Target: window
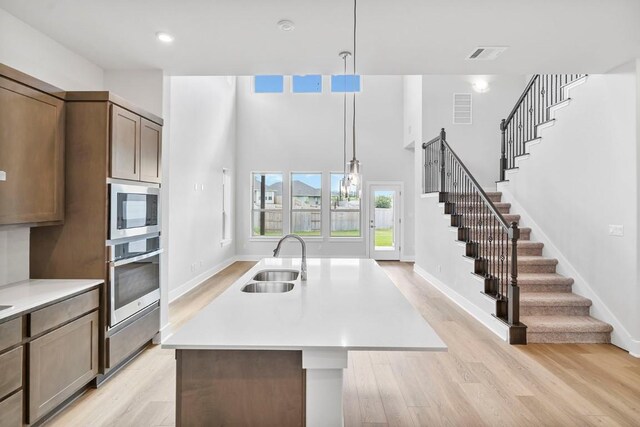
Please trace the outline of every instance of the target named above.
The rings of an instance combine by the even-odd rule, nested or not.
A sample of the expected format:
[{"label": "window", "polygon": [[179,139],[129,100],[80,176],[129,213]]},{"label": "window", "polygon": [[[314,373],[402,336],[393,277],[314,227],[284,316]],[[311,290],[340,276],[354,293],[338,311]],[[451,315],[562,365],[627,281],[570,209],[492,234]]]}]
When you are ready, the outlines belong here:
[{"label": "window", "polygon": [[303,236],[322,236],[322,173],[291,173],[291,232]]},{"label": "window", "polygon": [[338,92],[342,93],[347,92],[361,92],[361,82],[360,75],[331,75],[331,92]]},{"label": "window", "polygon": [[331,173],[331,190],[330,223],[331,221],[330,234],[331,237],[361,237],[361,202],[359,194],[347,197],[343,197],[340,191],[341,183],[344,177],[344,173]]},{"label": "window", "polygon": [[322,93],[322,75],[294,75],[292,79],[292,93]]},{"label": "window", "polygon": [[284,87],[284,77],[281,75],[256,75],[254,78],[254,93],[283,93]]},{"label": "window", "polygon": [[222,240],[221,244],[225,245],[231,242],[232,213],[231,204],[231,171],[228,169],[223,169],[222,174],[223,177],[222,182]]},{"label": "window", "polygon": [[283,191],[283,175],[280,173],[252,173],[252,236],[281,236],[283,233],[282,213]]}]

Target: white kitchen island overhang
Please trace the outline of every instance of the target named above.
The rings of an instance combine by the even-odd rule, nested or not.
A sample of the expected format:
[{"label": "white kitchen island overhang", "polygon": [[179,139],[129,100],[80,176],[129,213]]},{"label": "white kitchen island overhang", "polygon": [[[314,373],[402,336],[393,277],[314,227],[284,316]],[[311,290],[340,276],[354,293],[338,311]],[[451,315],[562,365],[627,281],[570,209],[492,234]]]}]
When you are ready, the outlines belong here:
[{"label": "white kitchen island overhang", "polygon": [[[249,293],[241,291],[259,272],[267,270],[300,270],[300,259],[268,258],[262,260],[166,340],[162,347],[177,350],[177,423],[182,426],[195,425],[211,416],[229,424],[248,423],[258,419],[266,426],[269,416],[277,417],[280,425],[333,426],[342,426],[342,374],[347,365],[349,351],[446,351],[446,345],[418,312],[406,299],[374,260],[326,258],[308,260],[308,281],[296,279],[292,290],[280,293]],[[287,395],[286,399],[270,396],[265,391],[277,391]],[[298,400],[291,398],[299,389],[303,394]]]}]

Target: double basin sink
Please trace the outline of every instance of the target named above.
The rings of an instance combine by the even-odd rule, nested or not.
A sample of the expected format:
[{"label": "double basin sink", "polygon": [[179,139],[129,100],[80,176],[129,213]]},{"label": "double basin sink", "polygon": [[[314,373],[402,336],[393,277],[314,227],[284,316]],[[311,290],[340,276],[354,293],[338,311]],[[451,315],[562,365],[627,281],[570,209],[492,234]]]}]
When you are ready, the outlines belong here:
[{"label": "double basin sink", "polygon": [[293,281],[297,280],[300,272],[293,270],[264,270],[255,274],[251,281],[250,281],[240,290],[247,293],[282,293],[291,291],[294,287]]}]

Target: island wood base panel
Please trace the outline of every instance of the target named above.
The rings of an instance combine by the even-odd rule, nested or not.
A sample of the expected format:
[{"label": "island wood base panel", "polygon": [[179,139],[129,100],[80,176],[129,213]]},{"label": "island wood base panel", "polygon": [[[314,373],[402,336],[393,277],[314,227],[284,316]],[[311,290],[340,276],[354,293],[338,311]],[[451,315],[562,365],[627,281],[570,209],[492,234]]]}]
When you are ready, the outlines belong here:
[{"label": "island wood base panel", "polygon": [[177,426],[221,426],[225,425],[242,426],[305,426],[305,373],[302,367],[302,351],[176,350],[177,370],[177,401],[176,422]]}]

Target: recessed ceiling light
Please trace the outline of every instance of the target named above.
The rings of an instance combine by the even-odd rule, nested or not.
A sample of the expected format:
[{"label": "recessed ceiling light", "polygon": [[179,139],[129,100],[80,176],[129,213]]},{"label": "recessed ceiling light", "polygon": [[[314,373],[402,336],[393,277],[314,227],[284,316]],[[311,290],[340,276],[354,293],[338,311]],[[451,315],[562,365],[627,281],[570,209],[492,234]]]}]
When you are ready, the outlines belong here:
[{"label": "recessed ceiling light", "polygon": [[295,25],[293,21],[284,19],[285,20],[280,20],[277,24],[280,30],[287,32],[292,31],[295,29]]},{"label": "recessed ceiling light", "polygon": [[156,32],[157,39],[164,43],[170,43],[174,41],[174,37],[171,35],[165,32],[158,32],[157,34]]}]

